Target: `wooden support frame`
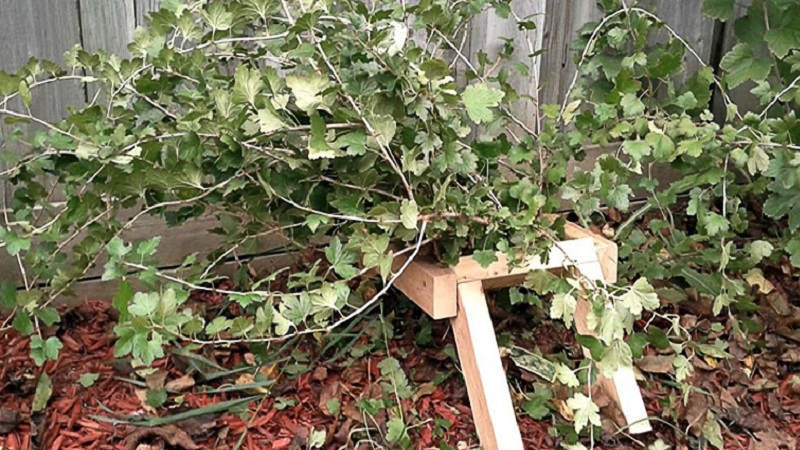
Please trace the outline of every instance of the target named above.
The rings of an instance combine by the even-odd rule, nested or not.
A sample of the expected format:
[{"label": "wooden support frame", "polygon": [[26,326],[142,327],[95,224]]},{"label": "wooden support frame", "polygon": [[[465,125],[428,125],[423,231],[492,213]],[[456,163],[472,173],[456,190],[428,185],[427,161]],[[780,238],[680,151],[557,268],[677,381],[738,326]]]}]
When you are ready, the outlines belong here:
[{"label": "wooden support frame", "polygon": [[[449,318],[453,327],[457,347],[466,383],[477,432],[484,450],[523,450],[523,445],[507,383],[503,382],[505,378],[495,334],[486,302],[485,290],[514,286],[522,282],[529,272],[537,270],[555,270],[572,267],[591,280],[601,280],[611,284],[617,280],[617,247],[615,243],[572,223],[566,223],[565,230],[567,239],[553,246],[546,262],[532,257],[521,267],[511,268],[502,252],[497,254],[498,261],[483,269],[471,256],[462,257],[456,266],[449,268],[427,261],[412,261],[394,285],[404,293],[434,319]],[[617,370],[609,380],[601,376],[599,381],[611,397],[616,400],[629,426],[628,432],[634,434],[652,431],[643,402],[632,368]],[[581,334],[592,334],[586,325],[589,302],[581,299],[575,315],[576,327]],[[397,267],[405,261],[395,261]]]}]

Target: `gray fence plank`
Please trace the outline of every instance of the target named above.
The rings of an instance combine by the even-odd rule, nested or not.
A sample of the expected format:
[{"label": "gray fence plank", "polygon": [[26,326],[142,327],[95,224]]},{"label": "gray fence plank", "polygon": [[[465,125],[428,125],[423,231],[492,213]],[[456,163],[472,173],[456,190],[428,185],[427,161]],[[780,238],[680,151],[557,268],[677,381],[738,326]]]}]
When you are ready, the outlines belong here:
[{"label": "gray fence plank", "polygon": [[[491,65],[506,45],[504,38],[513,39],[514,54],[512,62],[506,62],[501,65],[509,71],[509,81],[521,95],[528,95],[531,100],[522,100],[515,108],[515,113],[531,130],[536,128],[536,110],[538,102],[538,78],[540,71],[540,57],[532,58],[528,56],[542,48],[542,36],[545,19],[545,0],[527,0],[529,1],[512,3],[513,13],[522,20],[530,21],[536,24],[536,28],[532,30],[520,30],[513,14],[507,19],[500,18],[492,11],[485,11],[473,20],[470,31],[469,52],[470,58],[476,65],[479,51],[486,53]],[[523,76],[513,66],[515,62],[529,65],[529,75]],[[496,76],[501,67],[496,67],[491,74]]]},{"label": "gray fence plank", "polygon": [[146,26],[147,20],[147,16],[150,12],[157,11],[160,7],[161,0],[136,0],[135,4],[135,8],[136,26],[139,27]]},{"label": "gray fence plank", "polygon": [[136,24],[134,0],[80,0],[82,42],[85,49],[90,52],[102,50],[125,57],[129,55],[127,48],[128,44],[133,40],[133,34]]},{"label": "gray fence plank", "polygon": [[[698,1],[648,0],[641,5],[649,10],[654,11],[656,15],[686,41],[689,46],[697,53],[705,64],[709,63],[714,47],[714,30],[715,20],[703,14],[701,10],[702,2]],[[684,57],[684,66],[685,74],[690,75],[697,71],[702,65],[697,59],[687,51]]]},{"label": "gray fence plank", "polygon": [[564,100],[569,85],[575,73],[575,52],[572,48],[572,44],[577,37],[578,31],[588,22],[599,20],[604,16],[592,1],[578,1],[566,2],[562,0],[547,0],[546,7],[546,19],[544,24],[542,48],[545,50],[542,56],[540,82],[540,104],[561,104]]}]

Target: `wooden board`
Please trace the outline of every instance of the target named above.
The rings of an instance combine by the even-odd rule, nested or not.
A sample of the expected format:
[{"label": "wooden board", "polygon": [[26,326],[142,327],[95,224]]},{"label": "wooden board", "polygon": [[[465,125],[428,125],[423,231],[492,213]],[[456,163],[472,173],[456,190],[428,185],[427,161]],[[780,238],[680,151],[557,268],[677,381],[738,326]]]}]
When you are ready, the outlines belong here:
[{"label": "wooden board", "polygon": [[101,50],[128,58],[130,54],[127,49],[128,44],[133,40],[133,34],[136,24],[134,0],[80,0],[81,32],[84,49],[90,52]]},{"label": "wooden board", "polygon": [[475,281],[482,281],[485,288],[495,289],[519,284],[531,271],[558,269],[589,261],[595,261],[597,257],[593,239],[589,238],[577,239],[562,241],[552,247],[547,261],[542,261],[538,256],[530,257],[521,267],[512,267],[504,253],[496,252],[497,261],[484,268],[470,256],[463,256],[453,270],[459,283]]},{"label": "wooden board", "polygon": [[451,319],[460,361],[463,371],[475,424],[482,448],[486,450],[520,450],[524,449],[499,352],[494,329],[489,313],[481,282],[476,281],[458,284],[458,315]]},{"label": "wooden board", "polygon": [[[455,317],[457,313],[456,298],[456,288],[457,282],[456,275],[452,270],[434,262],[425,261],[420,259],[412,261],[400,277],[392,284],[407,296],[434,319],[441,319]],[[406,261],[406,257],[397,257],[393,263],[393,270],[399,269]]]},{"label": "wooden board", "polygon": [[152,12],[156,11],[160,8],[161,0],[135,0],[135,9],[136,27],[142,27],[146,26],[147,22],[147,15]]}]

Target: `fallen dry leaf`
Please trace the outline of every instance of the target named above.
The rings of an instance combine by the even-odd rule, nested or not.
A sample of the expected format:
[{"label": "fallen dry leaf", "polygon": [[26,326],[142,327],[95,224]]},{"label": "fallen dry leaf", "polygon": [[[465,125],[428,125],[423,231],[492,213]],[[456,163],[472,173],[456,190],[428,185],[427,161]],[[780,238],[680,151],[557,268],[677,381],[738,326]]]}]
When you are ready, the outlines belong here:
[{"label": "fallen dry leaf", "polygon": [[170,381],[166,383],[164,387],[169,391],[180,392],[195,386],[195,380],[191,375],[187,374],[181,377]]},{"label": "fallen dry leaf", "polygon": [[159,441],[167,443],[171,446],[187,450],[198,450],[200,448],[192,439],[188,434],[176,426],[171,425],[161,427],[137,429],[126,437],[124,442],[126,450],[137,450],[141,444],[157,445]]},{"label": "fallen dry leaf", "polygon": [[144,410],[148,413],[152,415],[156,415],[156,410],[151,406],[147,402],[147,389],[134,389],[134,393],[140,402],[140,404]]},{"label": "fallen dry leaf", "polygon": [[645,372],[652,373],[670,374],[674,373],[673,357],[669,356],[655,355],[648,355],[643,357],[635,363],[636,367]]},{"label": "fallen dry leaf", "polygon": [[147,385],[149,389],[154,390],[159,390],[164,388],[166,379],[168,372],[164,370],[158,370],[146,376],[145,380]]}]

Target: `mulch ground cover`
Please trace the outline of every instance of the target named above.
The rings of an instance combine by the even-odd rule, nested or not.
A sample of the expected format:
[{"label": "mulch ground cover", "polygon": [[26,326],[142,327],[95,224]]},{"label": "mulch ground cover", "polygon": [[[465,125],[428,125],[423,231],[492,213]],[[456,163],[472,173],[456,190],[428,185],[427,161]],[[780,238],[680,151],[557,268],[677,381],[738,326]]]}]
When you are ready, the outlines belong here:
[{"label": "mulch ground cover", "polygon": [[[44,333],[58,336],[64,344],[57,359],[38,369],[29,357],[29,339],[11,330],[0,334],[0,449],[121,449],[140,450],[169,449],[307,449],[315,432],[326,431],[320,449],[356,449],[392,448],[385,440],[387,423],[397,408],[381,408],[366,414],[365,401],[392,398],[381,383],[380,362],[390,355],[400,361],[415,393],[401,402],[413,449],[440,449],[443,442],[458,450],[478,447],[466,392],[455,358],[453,338],[446,322],[420,321],[420,311],[390,299],[382,316],[374,312],[344,333],[340,345],[324,345],[331,340],[317,335],[272,348],[242,347],[191,349],[216,370],[230,370],[229,375],[208,378],[185,353],[171,353],[154,365],[157,371],[143,376],[139,369],[113,355],[115,312],[107,302],[91,301],[66,313],[61,322]],[[765,330],[747,338],[761,343],[747,352],[744,337],[732,331],[727,318],[716,318],[702,302],[684,302],[675,308],[688,328],[707,343],[724,336],[734,357],[726,360],[694,357],[693,392],[683,399],[670,379],[671,361],[649,347],[638,365],[643,395],[655,429],[651,434],[632,437],[612,431],[619,414],[600,391],[593,398],[603,408],[604,432],[595,438],[595,448],[635,449],[660,439],[677,449],[707,448],[699,425],[710,411],[726,424],[723,434],[726,449],[767,450],[795,450],[800,448],[800,359],[800,287],[797,280],[777,270],[764,269],[777,294],[763,298],[755,318]],[[571,332],[539,315],[535,328],[529,319],[531,311],[506,311],[492,307],[501,342],[513,335],[516,344],[547,354],[562,353],[578,361],[582,353]],[[555,385],[550,416],[538,421],[521,412],[517,415],[527,449],[560,448],[561,441],[553,427],[571,427],[564,403],[569,394]],[[124,424],[108,423],[108,419],[163,418],[250,396],[258,396],[245,405],[148,428]],[[521,371],[504,357],[515,400],[521,405],[537,377]],[[53,394],[43,412],[30,413],[38,378],[44,370],[53,380]],[[156,409],[148,404],[146,388],[170,390],[170,400]],[[387,322],[394,332],[389,337],[376,335],[374,326]],[[87,388],[78,380],[87,372],[99,375]],[[220,303],[214,294],[194,294],[195,300]],[[260,355],[272,355],[270,364],[259,363]],[[254,380],[272,380],[268,388]]]}]

